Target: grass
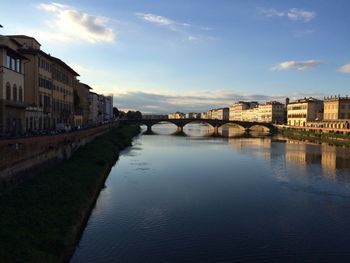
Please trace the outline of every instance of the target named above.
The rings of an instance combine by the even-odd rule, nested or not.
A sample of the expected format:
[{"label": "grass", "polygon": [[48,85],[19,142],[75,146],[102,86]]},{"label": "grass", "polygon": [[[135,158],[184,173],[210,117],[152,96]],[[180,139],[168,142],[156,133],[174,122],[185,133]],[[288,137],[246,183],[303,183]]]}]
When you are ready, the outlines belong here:
[{"label": "grass", "polygon": [[69,160],[54,165],[44,172],[21,184],[10,192],[0,196],[0,262],[61,262],[67,259],[72,252],[86,220],[110,169],[119,157],[119,151],[131,145],[132,138],[139,132],[139,127],[133,126],[125,126],[120,128],[116,128],[76,151]]},{"label": "grass", "polygon": [[331,145],[340,146],[350,147],[350,135],[348,134],[330,133],[323,133],[315,131],[308,131],[298,130],[285,128],[278,131],[284,136],[293,139],[300,140],[304,140],[321,143],[323,142],[327,143]]}]

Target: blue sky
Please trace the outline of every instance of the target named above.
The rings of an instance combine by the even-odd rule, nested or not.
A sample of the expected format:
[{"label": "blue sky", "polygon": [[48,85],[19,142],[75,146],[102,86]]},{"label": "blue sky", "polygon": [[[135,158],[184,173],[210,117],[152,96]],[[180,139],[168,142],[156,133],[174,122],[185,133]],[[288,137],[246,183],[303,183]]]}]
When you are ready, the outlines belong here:
[{"label": "blue sky", "polygon": [[264,101],[272,99],[283,100],[286,95],[293,99],[306,96],[345,95],[350,93],[350,49],[348,28],[350,24],[350,2],[346,0],[337,0],[336,4],[331,1],[321,0],[290,1],[206,0],[136,0],[33,2],[20,0],[3,2],[0,14],[1,34],[26,34],[35,37],[42,45],[43,50],[64,60],[80,73],[80,80],[92,86],[96,92],[115,94],[115,103],[121,109],[139,109],[145,112],[200,111],[215,107],[226,106],[238,100],[251,99]]}]

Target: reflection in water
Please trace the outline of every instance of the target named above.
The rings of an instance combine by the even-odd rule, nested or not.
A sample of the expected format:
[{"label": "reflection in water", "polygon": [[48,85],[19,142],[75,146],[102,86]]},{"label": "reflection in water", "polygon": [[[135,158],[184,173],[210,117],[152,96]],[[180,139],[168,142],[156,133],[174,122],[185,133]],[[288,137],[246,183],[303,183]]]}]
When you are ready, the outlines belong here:
[{"label": "reflection in water", "polygon": [[326,145],[307,144],[278,137],[272,137],[265,134],[238,133],[230,127],[225,127],[220,131],[224,138],[210,136],[211,130],[207,125],[189,124],[184,130],[185,136],[173,136],[177,127],[162,125],[154,126],[154,132],[163,132],[171,135],[141,136],[134,142],[134,146],[123,153],[107,179],[106,188],[102,191],[72,261],[73,262],[253,262],[259,261],[270,262],[347,262],[350,257],[348,246],[350,239],[350,150]]},{"label": "reflection in water", "polygon": [[288,143],[282,143],[279,147],[275,147],[273,138],[264,137],[258,140],[254,139],[248,140],[249,139],[241,140],[231,140],[230,143],[234,149],[268,159],[272,160],[275,156],[285,161],[285,165],[292,165],[297,169],[306,173],[308,173],[308,168],[315,169],[315,167],[319,167],[322,175],[336,181],[336,174],[337,170],[350,170],[350,150],[346,148],[337,147],[324,144],[320,145],[312,144],[308,144],[291,140],[284,140]]}]

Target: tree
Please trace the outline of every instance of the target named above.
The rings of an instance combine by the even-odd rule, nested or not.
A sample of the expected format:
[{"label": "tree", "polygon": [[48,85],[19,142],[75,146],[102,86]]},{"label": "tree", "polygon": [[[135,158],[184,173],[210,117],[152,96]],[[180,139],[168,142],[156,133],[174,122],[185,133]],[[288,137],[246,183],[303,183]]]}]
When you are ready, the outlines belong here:
[{"label": "tree", "polygon": [[117,107],[113,107],[113,115],[115,118],[119,117],[120,113]]},{"label": "tree", "polygon": [[135,114],[135,118],[138,119],[142,119],[142,115],[140,111],[136,111]]},{"label": "tree", "polygon": [[126,115],[126,118],[129,119],[141,119],[142,117],[142,115],[140,111],[135,111],[137,112],[133,111],[128,111]]},{"label": "tree", "polygon": [[126,117],[126,113],[123,111],[119,111],[119,118],[122,119]]}]

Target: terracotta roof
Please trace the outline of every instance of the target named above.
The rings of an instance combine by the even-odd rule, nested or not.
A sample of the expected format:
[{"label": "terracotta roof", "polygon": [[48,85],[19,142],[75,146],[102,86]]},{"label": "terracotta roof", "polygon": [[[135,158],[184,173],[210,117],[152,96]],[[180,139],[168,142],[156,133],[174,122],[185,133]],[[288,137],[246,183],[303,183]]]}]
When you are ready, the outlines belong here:
[{"label": "terracotta roof", "polygon": [[94,89],[92,88],[87,84],[83,83],[79,83],[82,85],[86,88],[90,90]]},{"label": "terracotta roof", "polygon": [[10,38],[16,38],[14,37],[21,38],[32,39],[35,40],[41,47],[41,44],[33,37],[28,36],[24,35],[5,35]]},{"label": "terracotta roof", "polygon": [[64,62],[58,58],[54,57],[39,49],[29,48],[19,48],[20,52],[26,54],[39,54],[44,56],[48,59],[58,64],[64,68],[69,71],[75,76],[80,76],[80,75]]},{"label": "terracotta roof", "polygon": [[54,57],[49,55],[53,61],[59,64],[67,70],[71,72],[72,74],[76,76],[81,76],[69,66],[64,62],[58,58]]}]

